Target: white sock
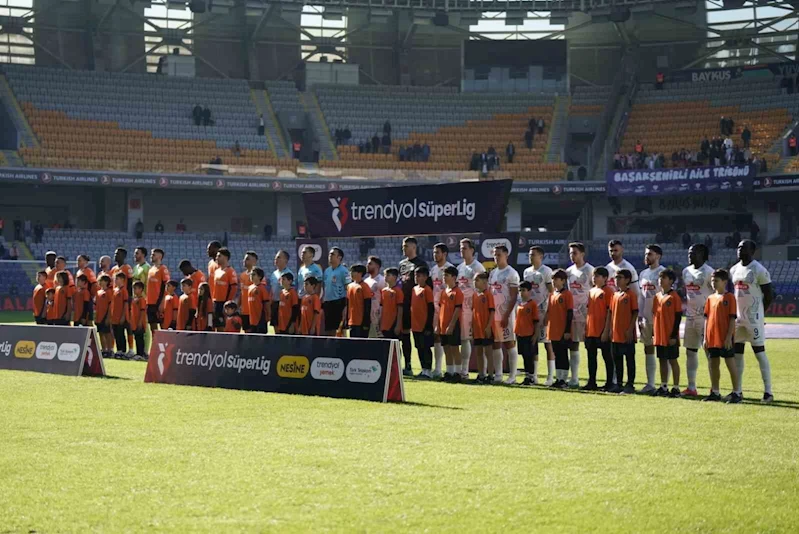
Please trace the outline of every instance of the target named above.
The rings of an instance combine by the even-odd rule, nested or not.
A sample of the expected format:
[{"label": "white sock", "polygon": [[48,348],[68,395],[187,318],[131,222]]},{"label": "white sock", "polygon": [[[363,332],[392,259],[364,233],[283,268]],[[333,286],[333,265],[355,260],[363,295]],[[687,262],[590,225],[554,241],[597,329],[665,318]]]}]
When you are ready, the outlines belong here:
[{"label": "white sock", "polygon": [[454,366],[453,364],[453,373],[460,375],[461,373],[461,365],[459,365],[455,364]]},{"label": "white sock", "polygon": [[692,390],[696,390],[696,379],[699,363],[698,355],[698,351],[687,349],[687,366],[688,388]]},{"label": "white sock", "polygon": [[567,370],[562,370],[558,369],[557,372],[557,379],[562,381],[566,381],[568,379],[568,375],[569,371]]},{"label": "white sock", "polygon": [[471,342],[468,340],[463,340],[461,346],[461,358],[462,362],[461,367],[462,367],[461,371],[463,375],[468,375],[469,371],[469,367],[471,352],[472,351]]},{"label": "white sock", "polygon": [[654,387],[656,382],[657,360],[655,354],[646,354],[645,363],[646,367],[647,381],[647,385]]},{"label": "white sock", "polygon": [[442,365],[444,357],[444,351],[442,345],[439,343],[434,343],[435,367],[435,373],[440,374],[442,370]]},{"label": "white sock", "polygon": [[552,381],[554,377],[555,373],[555,361],[553,360],[547,360],[547,381]]},{"label": "white sock", "polygon": [[764,385],[764,391],[769,394],[772,394],[772,384],[771,375],[770,364],[765,351],[755,354],[759,364],[762,378]]},{"label": "white sock", "polygon": [[744,353],[735,353],[735,358],[737,366],[738,374],[739,387],[736,393],[742,394],[742,389],[744,369]]},{"label": "white sock", "polygon": [[451,365],[447,364],[446,367],[446,373],[451,374],[454,372],[454,365]]},{"label": "white sock", "polygon": [[509,367],[509,378],[514,379],[516,378],[518,370],[518,351],[516,347],[508,349]]},{"label": "white sock", "polygon": [[533,359],[533,369],[532,376],[528,375],[532,380],[537,380],[538,372],[538,358]]},{"label": "white sock", "polygon": [[493,350],[494,374],[495,378],[501,379],[503,375],[503,352],[501,348]]},{"label": "white sock", "polygon": [[570,367],[571,377],[570,382],[575,383],[579,382],[579,372],[580,354],[579,350],[570,350]]},{"label": "white sock", "polygon": [[478,363],[478,372],[479,376],[486,376],[487,372],[487,361],[489,357],[488,355],[488,351],[487,347],[485,347]]}]

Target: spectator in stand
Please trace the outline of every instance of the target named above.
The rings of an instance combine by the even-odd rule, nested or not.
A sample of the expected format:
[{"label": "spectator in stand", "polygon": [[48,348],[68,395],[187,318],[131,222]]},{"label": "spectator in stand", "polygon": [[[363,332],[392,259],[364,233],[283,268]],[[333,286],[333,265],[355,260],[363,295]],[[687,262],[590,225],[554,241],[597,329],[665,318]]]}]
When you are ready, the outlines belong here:
[{"label": "spectator in stand", "polygon": [[734,122],[732,118],[728,116],[727,121],[727,135],[731,136],[734,132]]},{"label": "spectator in stand", "polygon": [[265,224],[263,228],[263,231],[264,241],[268,242],[271,240],[272,230],[273,230],[270,224]]},{"label": "spectator in stand", "polygon": [[159,233],[163,234],[164,232],[164,228],[163,224],[161,220],[158,220],[154,228],[155,233]]},{"label": "spectator in stand", "polygon": [[335,144],[337,146],[338,146],[342,143],[343,137],[343,133],[342,129],[336,128],[334,132]]},{"label": "spectator in stand", "polygon": [[211,119],[211,113],[210,109],[206,106],[203,110],[202,113],[203,125],[205,126],[209,126],[213,124],[212,120]]},{"label": "spectator in stand", "polygon": [[372,153],[378,153],[380,150],[381,142],[379,137],[378,136],[377,131],[374,136],[372,138]]},{"label": "spectator in stand", "polygon": [[37,222],[34,228],[34,242],[38,244],[42,242],[44,230],[44,227],[39,220]]},{"label": "spectator in stand", "polygon": [[472,149],[472,154],[469,166],[469,171],[480,171],[480,156],[473,147]]},{"label": "spectator in stand", "polygon": [[709,157],[710,153],[710,142],[706,136],[706,134],[700,144],[700,150],[706,159]]},{"label": "spectator in stand", "polygon": [[428,162],[430,157],[431,151],[431,150],[429,146],[426,141],[422,147],[422,161],[424,162]]},{"label": "spectator in stand", "polygon": [[692,243],[691,240],[691,236],[687,231],[682,234],[682,242],[684,249],[689,249]]},{"label": "spectator in stand", "polygon": [[796,156],[797,154],[797,139],[794,133],[791,133],[790,138],[789,136],[788,142],[790,154],[792,156]]},{"label": "spectator in stand", "polygon": [[32,225],[31,220],[27,219],[25,219],[23,224],[24,236],[25,240],[29,240],[32,235]]},{"label": "spectator in stand", "polygon": [[0,260],[6,259],[5,258],[6,254],[6,250],[2,243],[0,243]]},{"label": "spectator in stand", "polygon": [[14,261],[18,260],[19,256],[19,250],[17,246],[16,242],[14,242],[9,250],[9,259]]},{"label": "spectator in stand", "polygon": [[342,133],[342,137],[344,144],[349,144],[352,136],[351,131],[349,128],[349,126],[345,126],[345,127]]},{"label": "spectator in stand", "polygon": [[506,148],[506,155],[507,161],[510,165],[513,161],[515,153],[515,147],[512,142],[509,142]]},{"label": "spectator in stand", "polygon": [[143,223],[141,219],[139,219],[137,223],[135,225],[134,231],[136,239],[138,240],[142,239],[143,235],[144,227]]},{"label": "spectator in stand", "polygon": [[533,131],[536,129],[537,123],[536,119],[533,117],[531,117],[528,122],[528,126],[529,130]]},{"label": "spectator in stand", "polygon": [[176,226],[176,232],[179,233],[184,233],[188,230],[184,222],[184,219],[181,218],[179,222]]},{"label": "spectator in stand", "polygon": [[422,149],[421,145],[417,142],[413,145],[413,161],[422,161]]},{"label": "spectator in stand", "polygon": [[196,104],[193,109],[192,114],[195,125],[199,126],[202,124],[203,116],[203,108],[198,104]]},{"label": "spectator in stand", "polygon": [[390,153],[391,145],[391,138],[389,134],[384,134],[382,138],[382,149],[384,154],[388,154]]},{"label": "spectator in stand", "polygon": [[210,161],[210,164],[216,165],[220,165],[222,164],[222,160],[220,156],[218,154],[215,158]]},{"label": "spectator in stand", "polygon": [[544,126],[545,126],[543,118],[539,118],[537,122],[537,134],[543,134],[544,130]]},{"label": "spectator in stand", "polygon": [[640,140],[641,139],[637,140],[634,148],[636,156],[642,157],[644,153],[644,147]]},{"label": "spectator in stand", "polygon": [[485,176],[488,174],[489,168],[489,157],[484,151],[480,156],[480,160],[479,169],[482,175]]},{"label": "spectator in stand", "polygon": [[532,128],[529,128],[525,133],[524,137],[525,145],[528,149],[532,149],[533,147],[534,134]]},{"label": "spectator in stand", "polygon": [[241,148],[238,140],[236,140],[234,144],[234,146],[232,150],[233,154],[237,157],[241,157]]},{"label": "spectator in stand", "polygon": [[21,219],[17,218],[13,221],[14,233],[14,240],[22,240],[23,228],[23,224]]},{"label": "spectator in stand", "polygon": [[392,128],[389,120],[386,120],[383,126],[383,133],[386,135],[390,136],[392,131]]},{"label": "spectator in stand", "polygon": [[407,156],[407,152],[405,147],[401,145],[398,153],[399,157],[399,161],[403,162],[406,161]]},{"label": "spectator in stand", "polygon": [[720,135],[723,136],[727,135],[727,122],[725,117],[723,116],[722,115],[719,124],[720,131]]},{"label": "spectator in stand", "polygon": [[741,140],[742,138],[744,148],[749,148],[750,144],[751,136],[751,131],[749,130],[747,125],[745,125],[743,130],[741,134]]},{"label": "spectator in stand", "polygon": [[260,114],[259,118],[258,135],[260,136],[264,136],[265,134],[265,124],[263,114]]},{"label": "spectator in stand", "polygon": [[657,72],[656,77],[656,82],[655,86],[657,90],[662,90],[665,78],[664,74],[661,72]]}]

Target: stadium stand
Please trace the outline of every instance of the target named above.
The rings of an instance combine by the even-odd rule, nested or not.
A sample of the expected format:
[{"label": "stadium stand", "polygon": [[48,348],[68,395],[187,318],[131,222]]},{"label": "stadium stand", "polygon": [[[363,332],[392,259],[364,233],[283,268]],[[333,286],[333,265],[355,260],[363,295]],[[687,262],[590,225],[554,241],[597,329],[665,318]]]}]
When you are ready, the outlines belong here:
[{"label": "stadium stand", "polygon": [[596,116],[600,115],[604,107],[608,105],[612,86],[597,86],[581,85],[576,87],[571,98],[569,112],[570,116]]},{"label": "stadium stand", "polygon": [[[351,145],[338,147],[341,160],[323,162],[322,167],[421,170],[440,170],[467,169],[473,152],[483,152],[493,146],[502,161],[500,168],[519,180],[546,180],[561,179],[566,171],[563,163],[543,163],[553,111],[555,95],[520,93],[499,94],[483,93],[459,93],[452,87],[396,87],[392,86],[354,87],[318,86],[316,92],[327,123],[331,130],[348,127],[352,133]],[[391,152],[387,154],[360,154],[358,144],[383,133],[383,124],[387,119],[391,125]],[[399,147],[428,143],[431,153],[429,161],[398,161]],[[531,117],[545,120],[544,135],[535,135],[533,150],[527,150],[524,145],[524,135]],[[512,141],[517,148],[513,164],[505,162],[505,146]]]},{"label": "stadium stand", "polygon": [[[19,151],[27,165],[65,168],[183,172],[193,171],[217,156],[227,163],[281,167],[289,167],[292,160],[280,159],[270,149],[267,138],[257,135],[258,113],[245,80],[194,79],[149,75],[67,70],[10,65],[5,68],[9,83],[42,146],[24,148]],[[191,116],[194,105],[206,106],[211,110],[213,125],[196,127]],[[242,154],[237,157],[232,151],[238,141]]]},{"label": "stadium stand", "polygon": [[722,116],[732,118],[734,122],[733,143],[741,145],[741,132],[746,124],[752,133],[751,149],[753,154],[768,161],[770,168],[779,160],[778,154],[768,152],[791,121],[792,114],[797,110],[797,96],[784,94],[777,84],[769,79],[761,81],[735,79],[726,82],[697,84],[689,82],[667,84],[663,90],[657,90],[652,84],[645,84],[638,93],[632,108],[620,151],[624,154],[633,152],[637,141],[641,141],[647,153],[663,153],[666,159],[666,166],[670,165],[671,153],[686,149],[696,152],[704,135],[709,138],[720,135],[719,123]]}]

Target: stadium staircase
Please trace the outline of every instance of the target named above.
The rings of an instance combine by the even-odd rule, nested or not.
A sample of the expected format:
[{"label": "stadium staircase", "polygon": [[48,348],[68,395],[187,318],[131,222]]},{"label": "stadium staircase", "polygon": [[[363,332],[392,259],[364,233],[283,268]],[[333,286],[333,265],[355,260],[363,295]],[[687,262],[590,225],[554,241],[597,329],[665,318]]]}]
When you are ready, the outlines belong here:
[{"label": "stadium staircase", "polygon": [[20,138],[19,147],[40,147],[39,142],[26,118],[22,108],[13,93],[5,75],[0,75],[0,96],[7,111],[12,120]]},{"label": "stadium staircase", "polygon": [[303,104],[311,121],[312,126],[320,147],[320,159],[331,160],[338,159],[337,149],[331,135],[330,130],[325,120],[315,92],[307,91],[301,95]]},{"label": "stadium staircase", "polygon": [[564,96],[560,95],[555,98],[554,112],[550,129],[545,160],[548,163],[558,163],[563,161],[563,154],[568,133],[568,123],[569,111],[571,103],[571,97]]},{"label": "stadium staircase", "polygon": [[265,112],[264,109],[260,104],[256,96],[256,90],[250,88],[250,96],[252,101],[260,118],[263,114],[264,120],[264,135],[268,143],[270,148],[273,152],[277,153],[276,147],[273,141],[271,133],[273,126],[269,124],[270,118]]},{"label": "stadium staircase", "polygon": [[252,89],[251,94],[260,114],[264,114],[265,129],[265,133],[269,136],[270,144],[279,158],[285,158],[289,157],[286,144],[276,116],[267,95],[266,91],[261,89]]},{"label": "stadium staircase", "polygon": [[25,165],[17,152],[13,150],[1,150],[2,155],[3,165],[9,167],[24,167]]}]

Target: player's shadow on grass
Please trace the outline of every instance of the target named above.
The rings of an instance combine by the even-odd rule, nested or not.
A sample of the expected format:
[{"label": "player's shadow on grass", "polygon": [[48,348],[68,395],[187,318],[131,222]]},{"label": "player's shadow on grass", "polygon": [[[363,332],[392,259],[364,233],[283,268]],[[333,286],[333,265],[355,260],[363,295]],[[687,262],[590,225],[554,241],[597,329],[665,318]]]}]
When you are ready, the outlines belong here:
[{"label": "player's shadow on grass", "polygon": [[133,380],[132,378],[106,374],[106,375],[94,377],[91,378],[96,378],[104,380],[127,380],[125,381]]},{"label": "player's shadow on grass", "polygon": [[[563,389],[551,388],[544,386],[537,386],[536,389],[542,389],[551,390],[554,392],[563,392],[575,394],[610,396],[626,396],[649,397],[666,400],[674,400],[694,402],[702,402],[706,397],[704,394],[696,397],[680,397],[676,398],[664,397],[656,397],[653,395],[643,395],[638,392],[645,383],[635,383],[638,390],[636,393],[623,395],[599,391],[595,391],[576,389]],[[754,397],[745,397],[742,404],[757,406],[761,406],[765,408],[782,408],[795,410],[799,410],[799,402],[793,401],[775,400],[768,404],[763,404]],[[516,389],[531,389],[526,387],[504,386]],[[722,401],[718,404],[724,404]]]},{"label": "player's shadow on grass", "polygon": [[416,407],[433,408],[437,409],[441,409],[455,411],[463,411],[464,408],[459,407],[439,405],[409,401],[402,403],[398,403],[398,404]]}]

